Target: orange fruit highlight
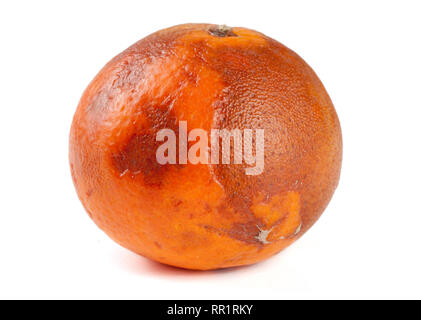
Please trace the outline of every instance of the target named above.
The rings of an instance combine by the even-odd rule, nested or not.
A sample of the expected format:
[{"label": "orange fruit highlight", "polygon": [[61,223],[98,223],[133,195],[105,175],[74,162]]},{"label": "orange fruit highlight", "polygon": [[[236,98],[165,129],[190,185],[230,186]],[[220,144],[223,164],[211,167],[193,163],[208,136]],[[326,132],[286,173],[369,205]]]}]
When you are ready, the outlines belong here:
[{"label": "orange fruit highlight", "polygon": [[[252,264],[272,256],[292,243],[311,227],[326,207],[338,183],[342,157],[342,142],[340,125],[333,105],[324,87],[314,72],[297,54],[278,42],[254,30],[205,24],[185,24],[159,31],[139,41],[112,59],[99,73],[85,90],[74,117],[70,135],[70,161],[72,177],[79,197],[92,220],[117,243],[141,255],[168,265],[191,269],[205,270]],[[168,128],[179,134],[179,121],[186,121],[189,132],[197,127],[209,132],[213,129],[264,129],[264,169],[260,174],[247,175],[245,169],[251,166],[245,163],[194,164],[190,163],[160,164],[157,160],[157,151],[162,142],[156,140],[157,134],[161,129]],[[196,141],[188,141],[187,149]],[[235,152],[231,143],[230,156]]]}]

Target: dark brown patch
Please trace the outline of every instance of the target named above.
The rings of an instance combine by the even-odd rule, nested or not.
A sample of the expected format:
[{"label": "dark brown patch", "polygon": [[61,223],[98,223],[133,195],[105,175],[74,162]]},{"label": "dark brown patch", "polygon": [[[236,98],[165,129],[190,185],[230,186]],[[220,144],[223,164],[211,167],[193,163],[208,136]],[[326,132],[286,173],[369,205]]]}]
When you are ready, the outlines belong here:
[{"label": "dark brown patch", "polygon": [[254,221],[251,221],[246,223],[236,223],[229,229],[222,229],[209,225],[203,225],[202,227],[209,231],[214,232],[218,234],[227,236],[233,239],[243,242],[247,244],[254,245],[261,247],[264,245],[257,238],[260,232],[257,226]]},{"label": "dark brown patch", "polygon": [[132,177],[133,177],[141,173],[145,181],[150,185],[159,185],[163,174],[164,166],[159,164],[156,160],[154,145],[155,144],[154,137],[147,133],[141,133],[133,135],[120,153],[113,155],[114,163],[121,176],[125,175],[129,171]]},{"label": "dark brown patch", "polygon": [[227,231],[227,234],[231,237],[246,243],[251,244],[257,244],[261,245],[261,243],[257,238],[260,232],[256,225],[253,220],[253,222],[245,223],[237,223],[233,225],[231,229]]},{"label": "dark brown patch", "polygon": [[171,111],[171,102],[165,105],[159,106],[147,106],[143,107],[141,113],[148,120],[130,138],[119,152],[112,155],[114,165],[121,176],[128,174],[133,178],[138,175],[142,175],[143,181],[146,185],[160,187],[165,174],[170,166],[179,168],[182,166],[176,165],[162,165],[157,162],[156,157],[157,148],[164,142],[156,141],[156,136],[159,130],[166,128],[172,129],[178,137],[178,122],[176,117]]}]

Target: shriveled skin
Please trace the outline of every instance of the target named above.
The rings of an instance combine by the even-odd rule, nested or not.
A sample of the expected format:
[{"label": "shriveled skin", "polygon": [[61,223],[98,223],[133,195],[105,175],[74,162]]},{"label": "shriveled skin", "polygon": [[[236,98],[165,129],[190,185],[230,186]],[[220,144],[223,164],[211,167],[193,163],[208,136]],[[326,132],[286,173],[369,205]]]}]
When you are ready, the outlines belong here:
[{"label": "shriveled skin", "polygon": [[[79,197],[93,221],[115,241],[138,254],[163,263],[184,268],[206,270],[251,264],[263,260],[285,248],[303,234],[319,217],[327,205],[338,183],[342,156],[342,142],[339,122],[330,98],[313,70],[293,51],[263,34],[244,28],[233,28],[223,34],[216,25],[186,24],[159,31],[141,40],[110,61],[99,73],[84,92],[75,115],[70,136],[70,159],[72,175]],[[179,121],[187,121],[188,129],[200,128],[209,131],[213,128],[240,129],[265,129],[265,166],[262,174],[254,176],[245,173],[246,164],[214,165],[194,164],[160,165],[156,160],[156,151],[161,142],[155,141],[159,129],[170,128],[177,133]]]}]

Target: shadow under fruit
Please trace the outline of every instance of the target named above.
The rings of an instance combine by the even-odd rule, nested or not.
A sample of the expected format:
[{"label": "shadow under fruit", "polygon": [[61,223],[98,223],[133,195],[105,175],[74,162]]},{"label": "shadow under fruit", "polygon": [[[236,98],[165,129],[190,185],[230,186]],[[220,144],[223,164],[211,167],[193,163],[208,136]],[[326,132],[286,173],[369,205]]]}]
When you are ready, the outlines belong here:
[{"label": "shadow under fruit", "polygon": [[[117,243],[141,255],[165,264],[191,269],[205,270],[252,264],[267,258],[288,246],[309,229],[325,209],[338,183],[342,157],[342,143],[340,125],[333,105],[324,87],[314,72],[297,54],[278,42],[254,30],[205,24],[185,24],[159,31],[139,41],[112,59],[99,73],[85,90],[74,117],[70,135],[70,163],[73,180],[79,197],[92,220]],[[245,164],[191,164],[161,165],[156,160],[156,150],[162,142],[155,141],[157,132],[165,127],[177,132],[179,121],[187,121],[189,129],[201,128],[209,132],[212,128],[239,129],[264,129],[264,171],[258,176],[245,175]]]}]

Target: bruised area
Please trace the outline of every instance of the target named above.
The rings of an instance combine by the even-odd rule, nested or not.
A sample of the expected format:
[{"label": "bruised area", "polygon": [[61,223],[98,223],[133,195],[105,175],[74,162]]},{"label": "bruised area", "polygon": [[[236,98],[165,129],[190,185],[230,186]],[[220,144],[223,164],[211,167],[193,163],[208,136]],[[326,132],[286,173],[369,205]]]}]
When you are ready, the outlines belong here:
[{"label": "bruised area", "polygon": [[[162,142],[156,141],[156,137],[159,130],[165,128],[171,129],[178,135],[178,124],[177,119],[170,108],[172,104],[168,103],[167,105],[159,106],[143,106],[141,112],[144,116],[146,121],[129,139],[124,145],[122,149],[117,153],[112,154],[113,163],[121,177],[127,174],[133,178],[137,175],[141,175],[145,186],[151,186],[160,187],[165,174],[170,167],[169,165],[160,165],[156,159],[156,153],[157,149]],[[176,168],[182,167],[177,164]]]}]

